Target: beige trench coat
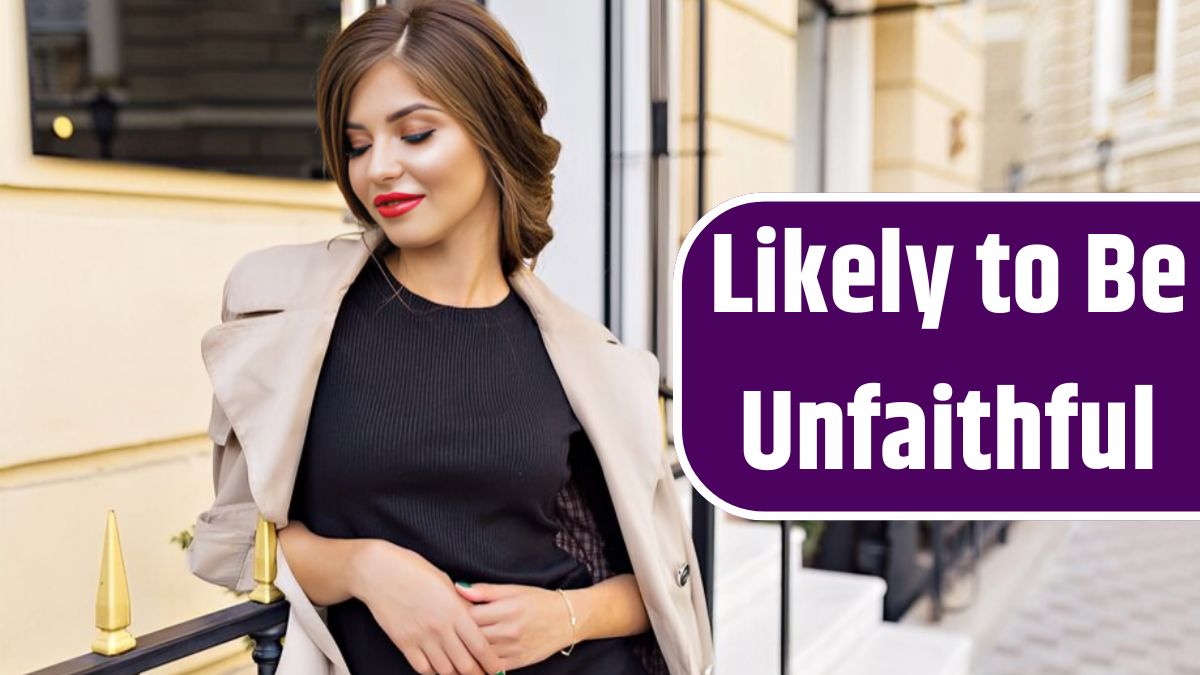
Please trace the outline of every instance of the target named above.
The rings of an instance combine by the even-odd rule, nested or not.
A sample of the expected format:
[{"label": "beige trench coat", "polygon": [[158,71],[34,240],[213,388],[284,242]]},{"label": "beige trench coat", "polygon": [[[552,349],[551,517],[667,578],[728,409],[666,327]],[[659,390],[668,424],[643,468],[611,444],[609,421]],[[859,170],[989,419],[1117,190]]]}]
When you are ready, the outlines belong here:
[{"label": "beige trench coat", "polygon": [[[214,444],[213,475],[216,496],[212,507],[199,515],[187,557],[192,574],[234,591],[253,588],[253,544],[258,512],[281,528],[285,526],[317,380],[342,298],[384,235],[376,228],[359,235],[302,245],[283,245],[252,252],[237,263],[225,283],[221,323],[204,333],[201,348],[214,393],[209,433]],[[658,362],[650,352],[623,346],[604,326],[567,305],[531,272],[522,267],[509,278],[510,284],[531,309],[569,401],[598,456],[648,615],[671,675],[704,675],[712,672],[713,654],[709,623],[696,555],[674,488],[657,406]],[[276,584],[291,604],[279,675],[341,675],[349,672],[325,622],[324,609],[313,606],[299,586],[280,548]]]}]

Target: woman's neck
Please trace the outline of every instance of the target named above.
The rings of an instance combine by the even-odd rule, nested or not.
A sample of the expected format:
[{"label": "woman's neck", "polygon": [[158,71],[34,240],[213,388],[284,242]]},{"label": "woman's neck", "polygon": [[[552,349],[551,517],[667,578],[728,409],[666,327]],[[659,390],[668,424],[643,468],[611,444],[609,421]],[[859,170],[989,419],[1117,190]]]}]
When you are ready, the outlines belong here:
[{"label": "woman's neck", "polygon": [[496,250],[484,250],[480,247],[465,251],[449,251],[442,247],[436,246],[418,249],[392,249],[383,260],[396,279],[412,292],[435,303],[457,307],[489,307],[500,303],[510,291]]}]

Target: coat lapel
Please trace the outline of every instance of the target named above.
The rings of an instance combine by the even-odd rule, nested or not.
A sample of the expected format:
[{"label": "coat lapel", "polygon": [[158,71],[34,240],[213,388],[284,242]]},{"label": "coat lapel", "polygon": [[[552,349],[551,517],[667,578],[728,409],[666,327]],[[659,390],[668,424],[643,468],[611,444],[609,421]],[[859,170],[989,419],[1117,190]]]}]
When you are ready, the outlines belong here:
[{"label": "coat lapel", "polygon": [[[210,329],[202,338],[202,349],[216,398],[245,452],[250,490],[264,517],[281,527],[285,526],[317,381],[341,300],[384,233],[373,229],[356,238],[331,240],[328,246],[277,247],[261,251],[231,274],[227,305],[232,318]],[[277,256],[287,256],[288,265],[273,265]]]},{"label": "coat lapel", "polygon": [[564,302],[530,271],[522,267],[510,279],[510,283],[526,302],[538,323],[545,347],[571,406],[595,449],[619,515],[622,507],[634,507],[628,501],[618,499],[617,492],[629,488],[629,497],[648,500],[658,475],[659,456],[653,451],[662,445],[653,438],[649,446],[636,434],[648,427],[657,430],[661,428],[657,417],[658,365],[648,353],[639,353],[620,344],[608,329]]},{"label": "coat lapel", "polygon": [[[317,382],[342,298],[385,235],[374,227],[353,238],[331,240],[327,245],[285,246],[262,250],[230,275],[226,320],[209,330],[202,339],[202,351],[216,397],[245,453],[250,492],[262,515],[280,527],[285,526]],[[597,453],[627,545],[643,553],[653,546],[653,534],[641,524],[649,511],[660,459],[655,453],[656,429],[657,364],[648,356],[620,345],[608,330],[560,300],[530,271],[521,266],[508,280],[535,316],[545,345],[569,401]],[[345,662],[326,626],[285,566],[281,585],[312,642],[326,654],[338,672],[346,672]]]}]

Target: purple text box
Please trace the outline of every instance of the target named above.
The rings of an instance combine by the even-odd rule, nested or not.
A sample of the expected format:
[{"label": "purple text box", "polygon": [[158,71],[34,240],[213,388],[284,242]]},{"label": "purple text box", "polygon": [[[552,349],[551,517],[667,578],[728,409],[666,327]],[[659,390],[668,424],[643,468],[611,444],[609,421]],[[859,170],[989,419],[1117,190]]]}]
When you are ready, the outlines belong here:
[{"label": "purple text box", "polygon": [[[752,518],[910,516],[949,517],[966,514],[1016,514],[1046,517],[1200,517],[1200,456],[1190,423],[1197,415],[1197,320],[1188,310],[1164,314],[1147,308],[1142,297],[1142,255],[1154,244],[1172,245],[1186,258],[1200,255],[1200,204],[1154,197],[1057,195],[1011,199],[996,196],[918,197],[913,202],[896,195],[812,195],[758,194],[727,201],[698,223],[681,250],[675,273],[676,444],[687,475],[706,497],[729,512]],[[980,451],[991,458],[992,469],[972,470],[964,461],[961,419],[953,415],[951,468],[934,468],[934,386],[940,382],[952,386],[951,405],[973,389],[997,412],[997,385],[1013,385],[1016,399],[1044,408],[1059,384],[1079,383],[1074,403],[1100,402],[1099,449],[1108,448],[1107,402],[1125,402],[1125,469],[1093,469],[1083,465],[1081,416],[1069,417],[1069,469],[1051,469],[1051,421],[1042,414],[1039,469],[1022,468],[1021,431],[1016,427],[1015,468],[997,469],[995,417],[980,420]],[[872,419],[871,469],[854,469],[852,419],[844,417],[842,469],[825,468],[824,449],[817,452],[819,468],[800,469],[798,402],[835,402],[845,411],[860,384],[880,383],[878,403],[911,402],[925,410],[925,469],[891,469],[882,464],[882,439],[906,425],[905,419]],[[989,312],[982,300],[982,268],[975,249],[994,233],[1015,257],[1020,247],[1037,243],[1053,249],[1057,258],[1058,302],[1052,309],[1035,315],[1013,304],[1007,314]],[[1088,312],[1088,235],[1123,234],[1133,242],[1136,291],[1132,308],[1120,313]],[[785,229],[800,228],[803,246],[826,246],[818,280],[828,312],[785,312]],[[790,459],[778,469],[752,468],[744,453],[744,404],[746,391],[761,392],[761,451],[773,453],[773,391],[788,391],[790,398]],[[954,246],[938,328],[923,330],[905,247],[922,246],[929,274],[938,246]],[[875,284],[851,288],[851,296],[873,298],[874,312],[842,312],[833,301],[832,266],[837,248],[858,243],[873,251]],[[775,252],[774,312],[716,312],[718,235],[730,235],[730,298],[749,298],[757,309],[765,300],[756,292],[759,249]],[[1152,385],[1152,468],[1135,468],[1135,385]],[[898,229],[898,312],[882,312],[883,229]],[[1001,266],[999,295],[1013,297],[1015,264],[1012,258]],[[1187,297],[1185,284],[1161,289],[1162,297]],[[757,235],[763,225],[774,229],[774,242],[762,245]],[[1035,283],[1034,296],[1047,290]]]}]

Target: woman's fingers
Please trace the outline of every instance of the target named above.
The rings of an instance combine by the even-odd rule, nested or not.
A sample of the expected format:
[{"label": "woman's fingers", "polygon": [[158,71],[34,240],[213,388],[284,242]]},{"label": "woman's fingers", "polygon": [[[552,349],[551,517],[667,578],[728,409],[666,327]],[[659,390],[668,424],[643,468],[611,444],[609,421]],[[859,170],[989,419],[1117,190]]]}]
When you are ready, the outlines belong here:
[{"label": "woman's fingers", "polygon": [[457,633],[465,647],[489,675],[493,675],[506,669],[500,657],[478,626],[470,620],[464,619],[457,627]]},{"label": "woman's fingers", "polygon": [[457,582],[454,586],[455,591],[463,598],[473,603],[479,602],[483,602],[482,594],[477,591],[472,587],[463,585],[462,582]]},{"label": "woman's fingers", "polygon": [[[456,669],[456,675],[484,675],[483,668],[466,646],[453,628],[443,638],[443,646],[448,657]],[[488,675],[499,671],[493,670]]]},{"label": "woman's fingers", "polygon": [[486,602],[491,602],[504,597],[511,595],[515,592],[514,586],[510,584],[497,584],[477,583],[470,586],[462,586],[461,582],[454,585],[461,596],[475,603]]},{"label": "woman's fingers", "polygon": [[490,625],[501,622],[508,617],[509,613],[507,605],[500,602],[475,605],[468,608],[468,612],[475,625],[481,627]]},{"label": "woman's fingers", "polygon": [[434,672],[430,663],[423,653],[419,648],[414,646],[410,647],[400,647],[401,652],[412,668],[419,673],[430,673]]},{"label": "woman's fingers", "polygon": [[480,631],[490,644],[501,644],[515,640],[517,637],[511,624],[507,623],[499,623],[480,628]]},{"label": "woman's fingers", "polygon": [[422,644],[422,650],[432,667],[433,671],[439,675],[457,675],[454,667],[440,644],[433,639]]}]

